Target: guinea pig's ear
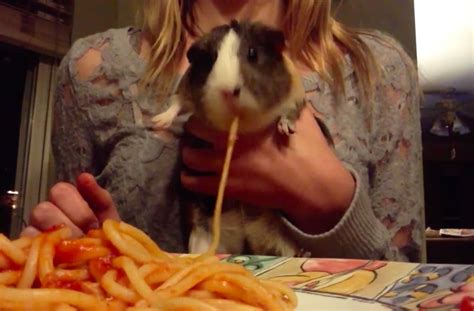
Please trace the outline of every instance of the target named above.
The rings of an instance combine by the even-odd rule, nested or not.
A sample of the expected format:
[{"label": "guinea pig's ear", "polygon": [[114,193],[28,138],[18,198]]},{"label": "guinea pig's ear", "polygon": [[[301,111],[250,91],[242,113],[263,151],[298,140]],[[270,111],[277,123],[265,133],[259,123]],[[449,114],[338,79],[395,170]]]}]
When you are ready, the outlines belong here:
[{"label": "guinea pig's ear", "polygon": [[187,54],[187,58],[190,64],[194,64],[199,62],[212,63],[214,62],[217,57],[217,53],[214,51],[203,42],[199,41],[200,42],[196,42],[188,49]]},{"label": "guinea pig's ear", "polygon": [[235,19],[232,19],[230,23],[230,26],[234,31],[239,32],[241,31],[241,26],[239,22]]},{"label": "guinea pig's ear", "polygon": [[195,43],[189,48],[186,55],[187,55],[188,62],[192,64],[199,60],[204,54],[205,53],[204,48],[203,46],[197,43]]},{"label": "guinea pig's ear", "polygon": [[269,30],[267,35],[266,37],[269,41],[276,51],[281,52],[285,49],[285,38],[283,32],[278,30]]}]

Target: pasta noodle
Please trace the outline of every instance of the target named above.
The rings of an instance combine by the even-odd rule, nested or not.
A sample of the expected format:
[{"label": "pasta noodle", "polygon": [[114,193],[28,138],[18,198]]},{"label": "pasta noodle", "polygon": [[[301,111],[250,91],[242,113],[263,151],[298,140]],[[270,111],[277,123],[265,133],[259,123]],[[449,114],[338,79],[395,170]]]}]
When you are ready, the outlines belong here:
[{"label": "pasta noodle", "polygon": [[230,127],[227,148],[224,165],[223,166],[221,179],[219,185],[214,214],[213,223],[213,238],[211,246],[206,254],[208,256],[216,253],[220,238],[220,216],[222,211],[222,207],[225,188],[227,181],[231,158],[237,137],[238,128],[239,124],[239,118],[237,117],[233,119]]},{"label": "pasta noodle", "polygon": [[268,310],[295,310],[297,303],[296,295],[290,288],[276,281],[260,280],[241,265],[221,262],[215,254],[219,239],[221,206],[233,148],[238,127],[237,117],[231,125],[227,152],[217,199],[213,227],[213,241],[209,250],[204,254],[197,256],[171,254],[162,250],[142,231],[128,224],[112,220],[106,220],[100,229],[90,230],[83,238],[71,239],[71,230],[64,226],[56,227],[33,238],[23,238],[12,241],[0,234],[0,310],[11,311],[15,310],[88,311],[96,310],[113,311],[200,310],[205,311],[228,310],[245,311]]}]

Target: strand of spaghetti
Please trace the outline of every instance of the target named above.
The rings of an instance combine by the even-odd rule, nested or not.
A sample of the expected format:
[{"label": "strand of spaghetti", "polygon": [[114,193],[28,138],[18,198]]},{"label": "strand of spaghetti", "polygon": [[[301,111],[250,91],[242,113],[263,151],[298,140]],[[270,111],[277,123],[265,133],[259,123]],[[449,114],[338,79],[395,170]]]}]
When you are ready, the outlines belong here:
[{"label": "strand of spaghetti", "polygon": [[[127,308],[128,304],[122,301],[118,300],[109,300],[108,298],[107,308],[108,309],[103,311],[123,311],[127,310]],[[86,310],[89,311],[95,311],[93,310]]]},{"label": "strand of spaghetti", "polygon": [[57,305],[54,309],[54,311],[75,311],[78,309],[76,308],[75,308],[67,304],[61,304]]},{"label": "strand of spaghetti", "polygon": [[244,303],[250,304],[250,302],[244,298],[246,297],[243,289],[239,287],[234,284],[228,284],[228,283],[211,278],[197,285],[197,289],[207,291],[212,293],[218,296],[228,300],[240,301]]},{"label": "strand of spaghetti", "polygon": [[130,258],[123,256],[114,259],[112,264],[116,267],[123,269],[129,280],[131,284],[139,295],[147,300],[151,300],[152,298],[153,292],[144,279],[140,277],[138,269],[135,264]]},{"label": "strand of spaghetti", "polygon": [[[12,269],[15,264],[13,261],[2,252],[2,248],[0,245],[0,270],[7,270]],[[32,239],[28,237],[23,237],[10,242],[12,245],[17,248],[23,250],[27,248],[31,245],[32,241]]]},{"label": "strand of spaghetti", "polygon": [[4,272],[0,272],[0,285],[5,285],[7,286],[17,284],[17,283],[21,276],[21,271],[6,271]]},{"label": "strand of spaghetti", "polygon": [[53,304],[49,303],[32,303],[28,301],[18,302],[0,301],[0,310],[5,311],[25,311],[48,310],[52,310]]},{"label": "strand of spaghetti", "polygon": [[214,298],[210,298],[212,299],[203,299],[203,301],[221,310],[243,311],[263,311],[263,309],[238,302],[224,299]]},{"label": "strand of spaghetti", "polygon": [[48,275],[52,275],[54,271],[54,263],[53,263],[55,252],[55,246],[62,240],[66,239],[70,237],[72,232],[70,228],[64,227],[53,232],[46,234],[46,237],[45,237],[39,252],[39,256],[38,273],[41,284],[44,284],[45,280]]},{"label": "strand of spaghetti", "polygon": [[263,309],[268,310],[289,310],[288,305],[284,299],[283,295],[281,293],[277,296],[273,296],[266,286],[261,283],[259,279],[255,278],[244,279],[239,275],[233,275],[225,274],[221,273],[221,274],[214,276],[218,279],[223,280],[227,282],[232,283],[240,287],[245,289],[250,299],[254,299],[254,306],[258,301],[258,304],[264,304]]},{"label": "strand of spaghetti", "polygon": [[10,241],[5,235],[1,234],[0,235],[0,251],[1,251],[10,259],[15,263],[18,265],[23,265],[26,261],[27,257],[23,251],[17,246]]},{"label": "strand of spaghetti", "polygon": [[134,307],[147,308],[149,307],[149,302],[144,299],[142,299],[140,300],[135,303]]},{"label": "strand of spaghetti", "polygon": [[28,248],[32,243],[32,238],[28,237],[22,237],[17,239],[13,241],[12,240],[12,244],[21,249]]},{"label": "strand of spaghetti", "polygon": [[149,251],[144,252],[143,250],[138,248],[134,248],[129,242],[125,241],[122,235],[118,229],[118,224],[115,220],[109,219],[103,222],[103,229],[105,234],[107,238],[121,253],[130,257],[136,261],[140,263],[147,263],[152,260],[152,256],[147,252]]},{"label": "strand of spaghetti", "polygon": [[103,300],[104,300],[108,297],[106,297],[106,292],[104,291],[99,283],[87,281],[83,281],[80,283],[81,289],[84,293],[92,295],[98,299]]},{"label": "strand of spaghetti", "polygon": [[271,291],[275,293],[277,299],[281,299],[282,300],[286,303],[292,308],[296,308],[296,307],[298,303],[297,297],[295,293],[291,288],[280,282],[278,282],[267,280],[259,280],[261,284],[267,288],[267,290]]},{"label": "strand of spaghetti", "polygon": [[101,240],[104,242],[108,242],[108,240],[103,230],[104,229],[92,229],[88,231],[86,236],[90,238],[96,238]]},{"label": "strand of spaghetti", "polygon": [[154,256],[158,258],[167,259],[174,257],[161,250],[157,244],[147,235],[142,231],[135,227],[123,222],[119,223],[119,229],[124,233],[128,234],[139,242]]},{"label": "strand of spaghetti", "polygon": [[157,263],[160,261],[152,263],[143,265],[138,270],[139,274],[145,281],[150,287],[155,287],[158,285],[160,285],[168,279],[174,274],[178,271],[185,267],[181,264],[174,264],[170,261]]},{"label": "strand of spaghetti", "polygon": [[23,289],[0,287],[0,301],[4,302],[19,303],[25,303],[25,298],[27,299],[27,303],[33,306],[36,303],[42,303],[59,304],[63,303],[86,309],[101,309],[101,303],[93,296],[76,291],[65,289],[54,289],[46,288],[30,289]]},{"label": "strand of spaghetti", "polygon": [[155,286],[154,287],[158,286],[162,284],[171,277],[179,270],[175,269],[170,269],[168,270],[158,270],[152,273],[145,277],[145,281],[151,286]]},{"label": "strand of spaghetti", "polygon": [[123,232],[120,233],[123,240],[127,243],[129,248],[139,252],[145,254],[149,257],[149,261],[147,261],[147,262],[151,261],[153,257],[149,252],[141,243],[131,236],[126,233],[122,233]]},{"label": "strand of spaghetti", "polygon": [[90,275],[87,269],[78,269],[68,270],[60,269],[56,269],[53,274],[54,278],[65,281],[82,281],[90,279]]},{"label": "strand of spaghetti", "polygon": [[198,299],[187,297],[179,297],[177,298],[169,299],[152,304],[155,310],[166,311],[178,310],[195,311],[219,311],[218,309]]},{"label": "strand of spaghetti", "polygon": [[236,274],[222,273],[218,273],[208,280],[205,281],[198,286],[198,288],[208,290],[212,292],[215,292],[226,298],[233,300],[239,300],[251,305],[256,306],[269,311],[273,310],[282,311],[281,306],[265,289],[258,281],[257,279],[243,276]]},{"label": "strand of spaghetti", "polygon": [[208,250],[203,256],[210,256],[215,255],[220,239],[220,226],[222,209],[222,205],[230,167],[230,163],[232,156],[235,143],[237,139],[237,135],[239,124],[239,118],[235,117],[232,121],[229,132],[228,137],[227,147],[225,159],[222,170],[216,201],[213,220],[213,239],[211,245]]},{"label": "strand of spaghetti", "polygon": [[44,234],[42,234],[34,238],[32,245],[28,254],[27,260],[23,269],[23,272],[19,281],[16,288],[31,288],[33,284],[37,274],[38,259],[39,255],[40,248],[44,238]]},{"label": "strand of spaghetti", "polygon": [[211,276],[221,273],[226,275],[229,273],[234,274],[238,274],[248,276],[248,271],[240,265],[224,264],[209,264],[211,265],[206,265],[194,270],[193,272],[188,275],[179,282],[174,285],[161,290],[157,290],[158,297],[165,298],[177,297],[182,295],[195,286],[204,280]]},{"label": "strand of spaghetti", "polygon": [[166,288],[174,285],[193,271],[196,270],[202,266],[218,261],[219,260],[215,257],[210,257],[197,261],[175,274],[159,287],[156,289],[159,290],[166,289]]},{"label": "strand of spaghetti", "polygon": [[203,290],[195,289],[190,289],[186,294],[187,298],[188,297],[199,299],[208,299],[219,298],[219,296],[211,292]]},{"label": "strand of spaghetti", "polygon": [[157,264],[153,263],[149,263],[141,266],[138,270],[140,277],[145,278],[159,268],[159,267]]},{"label": "strand of spaghetti", "polygon": [[137,302],[139,298],[136,292],[128,288],[123,286],[116,282],[117,276],[117,270],[110,270],[105,273],[100,282],[102,287],[107,293],[116,298],[129,303],[133,303]]}]

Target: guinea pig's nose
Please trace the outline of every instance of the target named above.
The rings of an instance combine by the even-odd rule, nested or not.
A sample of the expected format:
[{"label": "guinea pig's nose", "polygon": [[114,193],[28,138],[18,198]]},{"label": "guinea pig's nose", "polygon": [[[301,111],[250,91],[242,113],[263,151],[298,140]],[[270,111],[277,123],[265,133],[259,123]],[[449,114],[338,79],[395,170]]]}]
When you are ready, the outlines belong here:
[{"label": "guinea pig's nose", "polygon": [[223,90],[222,91],[222,95],[226,98],[234,97],[238,97],[240,94],[240,88],[237,87],[232,90],[227,89]]}]

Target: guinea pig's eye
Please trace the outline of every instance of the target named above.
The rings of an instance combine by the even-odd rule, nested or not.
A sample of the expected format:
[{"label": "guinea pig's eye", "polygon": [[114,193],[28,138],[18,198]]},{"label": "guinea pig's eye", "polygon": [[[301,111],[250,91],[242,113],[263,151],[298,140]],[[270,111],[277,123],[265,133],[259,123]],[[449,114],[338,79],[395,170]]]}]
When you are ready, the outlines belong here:
[{"label": "guinea pig's eye", "polygon": [[256,62],[258,57],[257,49],[253,47],[251,47],[248,49],[248,53],[247,57],[250,62]]}]

